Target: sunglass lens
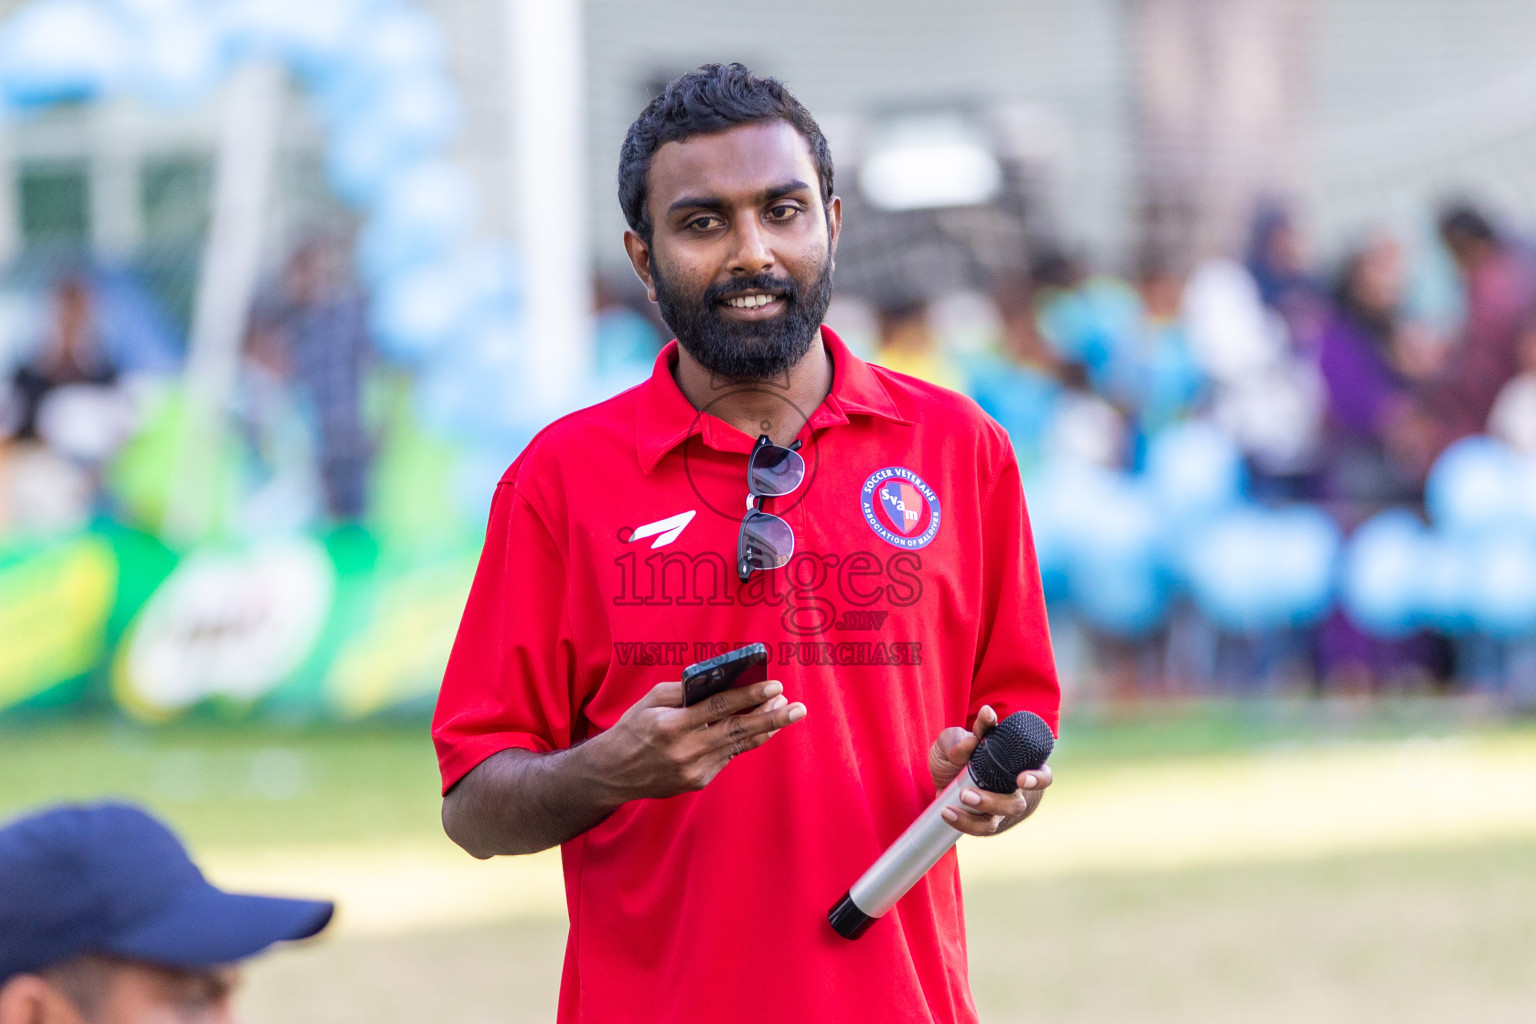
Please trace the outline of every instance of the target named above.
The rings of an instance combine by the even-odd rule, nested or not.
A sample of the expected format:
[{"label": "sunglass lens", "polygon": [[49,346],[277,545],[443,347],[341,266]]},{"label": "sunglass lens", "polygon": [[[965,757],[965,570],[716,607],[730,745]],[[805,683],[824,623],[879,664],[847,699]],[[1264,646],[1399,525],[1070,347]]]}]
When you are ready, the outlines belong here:
[{"label": "sunglass lens", "polygon": [[780,496],[789,494],[799,487],[804,477],[805,465],[803,458],[795,451],[776,445],[763,445],[756,449],[749,463],[749,486],[754,494],[766,497]]},{"label": "sunglass lens", "polygon": [[776,569],[787,564],[794,552],[794,534],[788,523],[776,516],[754,510],[748,513],[742,524],[739,542],[739,561],[743,568],[757,570]]}]

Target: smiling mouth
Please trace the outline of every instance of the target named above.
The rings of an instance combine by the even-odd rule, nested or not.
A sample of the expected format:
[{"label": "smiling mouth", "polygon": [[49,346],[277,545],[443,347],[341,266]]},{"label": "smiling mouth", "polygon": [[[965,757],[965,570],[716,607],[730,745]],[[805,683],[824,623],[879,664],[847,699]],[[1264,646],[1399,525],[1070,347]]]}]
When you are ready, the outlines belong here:
[{"label": "smiling mouth", "polygon": [[726,298],[721,300],[722,304],[738,309],[747,310],[759,308],[770,304],[783,297],[779,294],[764,292],[755,292]]}]

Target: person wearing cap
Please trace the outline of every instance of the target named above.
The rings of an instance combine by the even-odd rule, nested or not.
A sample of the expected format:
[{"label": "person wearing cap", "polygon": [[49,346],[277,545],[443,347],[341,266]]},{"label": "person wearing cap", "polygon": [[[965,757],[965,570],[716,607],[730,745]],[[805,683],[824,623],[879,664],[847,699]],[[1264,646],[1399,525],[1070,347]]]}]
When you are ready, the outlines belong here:
[{"label": "person wearing cap", "polygon": [[164,1021],[233,1022],[231,996],[238,980],[237,964],[276,943],[313,937],[328,925],[335,909],[333,903],[228,893],[207,882],[178,839],[162,824],[136,806],[109,804],[52,808],[0,827],[0,1024],[159,1024]]}]

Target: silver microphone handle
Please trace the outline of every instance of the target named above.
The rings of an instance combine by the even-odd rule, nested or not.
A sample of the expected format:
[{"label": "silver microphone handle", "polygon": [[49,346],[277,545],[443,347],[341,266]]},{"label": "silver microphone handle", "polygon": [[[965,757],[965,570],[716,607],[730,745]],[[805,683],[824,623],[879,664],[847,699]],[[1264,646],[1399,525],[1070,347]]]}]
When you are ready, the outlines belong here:
[{"label": "silver microphone handle", "polygon": [[941,816],[944,809],[955,806],[961,813],[969,813],[959,799],[965,787],[977,788],[968,764],[960,773],[864,874],[849,891],[848,895],[860,911],[873,918],[885,915],[958,840],[962,834]]}]

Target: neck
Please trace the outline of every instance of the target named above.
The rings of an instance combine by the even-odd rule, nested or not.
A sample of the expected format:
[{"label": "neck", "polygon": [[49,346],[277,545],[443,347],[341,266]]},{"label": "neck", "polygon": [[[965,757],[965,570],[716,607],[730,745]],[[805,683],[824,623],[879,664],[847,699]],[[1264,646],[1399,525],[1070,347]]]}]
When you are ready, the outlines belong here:
[{"label": "neck", "polygon": [[833,373],[831,357],[819,331],[805,355],[783,375],[766,380],[747,380],[723,378],[701,365],[680,345],[673,376],[684,395],[696,409],[705,410],[752,438],[766,433],[775,444],[787,445],[796,437],[812,412],[830,393]]}]

